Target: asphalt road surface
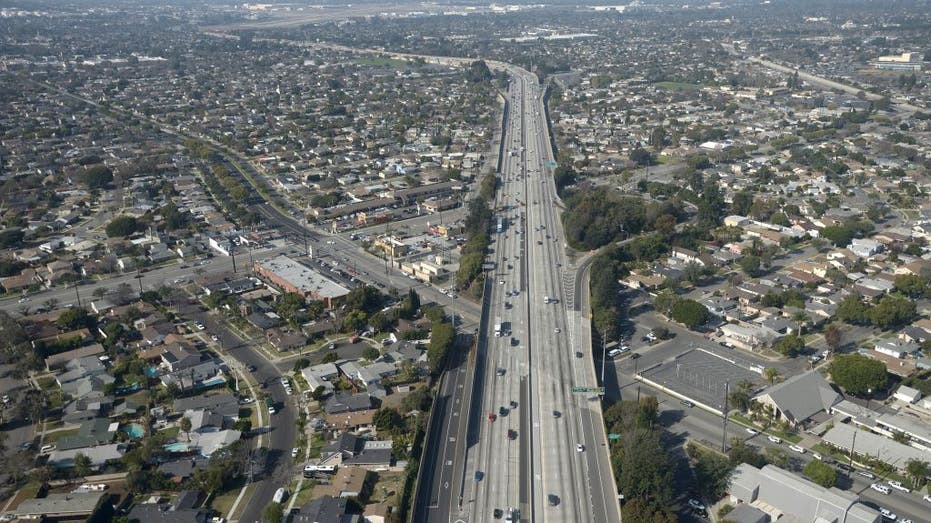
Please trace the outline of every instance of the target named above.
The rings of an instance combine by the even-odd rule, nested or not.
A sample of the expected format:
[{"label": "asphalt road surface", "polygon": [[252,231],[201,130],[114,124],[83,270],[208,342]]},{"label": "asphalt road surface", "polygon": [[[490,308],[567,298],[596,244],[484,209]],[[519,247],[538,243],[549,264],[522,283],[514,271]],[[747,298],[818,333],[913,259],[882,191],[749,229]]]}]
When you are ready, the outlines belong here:
[{"label": "asphalt road surface", "polygon": [[[487,319],[477,353],[476,400],[471,407],[471,426],[477,428],[476,443],[468,448],[463,506],[451,503],[452,514],[437,514],[430,521],[489,521],[496,511],[518,510],[522,521],[619,522],[600,407],[594,394],[574,394],[571,388],[596,386],[584,320],[580,314],[567,310],[567,293],[572,300],[576,274],[565,269],[565,242],[555,203],[556,195],[550,170],[543,164],[552,159],[542,115],[541,93],[534,76],[514,67],[509,94],[510,110],[506,124],[505,153],[495,219],[502,218],[502,232],[493,234],[492,257],[497,268],[488,275],[492,281],[487,294]],[[495,335],[495,324],[500,325],[499,337]]]}]

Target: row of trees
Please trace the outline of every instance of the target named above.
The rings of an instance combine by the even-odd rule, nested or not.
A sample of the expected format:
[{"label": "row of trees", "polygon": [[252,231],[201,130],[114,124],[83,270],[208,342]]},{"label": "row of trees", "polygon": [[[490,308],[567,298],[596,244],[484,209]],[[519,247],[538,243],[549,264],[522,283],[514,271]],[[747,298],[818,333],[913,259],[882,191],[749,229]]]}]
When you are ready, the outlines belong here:
[{"label": "row of trees", "polygon": [[619,491],[624,493],[626,501],[622,508],[622,519],[629,521],[664,523],[677,521],[675,513],[669,508],[672,504],[674,479],[672,463],[662,441],[662,431],[656,424],[658,413],[658,403],[656,397],[648,396],[636,401],[623,401],[616,403],[605,410],[604,417],[609,432],[620,434],[620,439],[609,442],[613,467]]},{"label": "row of trees", "polygon": [[872,325],[884,329],[888,329],[908,324],[916,315],[917,311],[915,302],[905,297],[893,294],[884,296],[874,305],[866,303],[858,296],[849,296],[840,303],[835,313],[836,318],[849,324],[862,325]]},{"label": "row of trees", "polygon": [[482,268],[490,241],[489,232],[492,223],[493,215],[488,202],[493,201],[497,183],[495,175],[486,175],[480,183],[479,196],[470,201],[468,214],[465,221],[465,232],[468,239],[461,249],[460,260],[460,266],[457,273],[457,286],[461,289],[471,288],[473,296],[479,297],[485,281]]}]

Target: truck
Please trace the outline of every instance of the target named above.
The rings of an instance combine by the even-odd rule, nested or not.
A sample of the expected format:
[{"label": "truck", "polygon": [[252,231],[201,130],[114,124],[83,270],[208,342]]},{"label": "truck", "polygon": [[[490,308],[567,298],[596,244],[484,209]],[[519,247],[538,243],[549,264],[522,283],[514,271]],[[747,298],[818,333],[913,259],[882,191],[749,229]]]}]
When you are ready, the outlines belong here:
[{"label": "truck", "polygon": [[495,337],[499,337],[502,336],[503,330],[503,324],[501,318],[497,318],[495,319],[494,328],[494,333]]}]

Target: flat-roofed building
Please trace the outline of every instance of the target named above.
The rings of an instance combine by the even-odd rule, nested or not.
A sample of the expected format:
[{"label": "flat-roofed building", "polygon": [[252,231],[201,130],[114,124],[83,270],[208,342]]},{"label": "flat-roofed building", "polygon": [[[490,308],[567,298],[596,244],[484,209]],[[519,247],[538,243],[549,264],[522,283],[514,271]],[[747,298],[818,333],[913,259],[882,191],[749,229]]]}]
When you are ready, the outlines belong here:
[{"label": "flat-roofed building", "polygon": [[268,282],[287,292],[293,292],[299,294],[306,299],[327,301],[327,307],[332,307],[334,301],[345,296],[349,293],[348,289],[321,274],[317,271],[284,255],[280,255],[270,260],[254,262],[255,272]]},{"label": "flat-roofed building", "polygon": [[747,504],[770,516],[772,522],[784,518],[791,521],[866,523],[879,523],[881,519],[879,512],[860,503],[858,496],[835,488],[827,489],[773,465],[766,465],[760,470],[748,464],[740,464],[731,477],[729,490],[732,501],[739,504]]},{"label": "flat-roofed building", "polygon": [[36,498],[24,500],[12,513],[18,518],[31,519],[43,519],[47,518],[58,519],[85,519],[96,511],[103,499],[110,496],[107,492],[81,492],[77,493],[51,493],[43,498]]}]

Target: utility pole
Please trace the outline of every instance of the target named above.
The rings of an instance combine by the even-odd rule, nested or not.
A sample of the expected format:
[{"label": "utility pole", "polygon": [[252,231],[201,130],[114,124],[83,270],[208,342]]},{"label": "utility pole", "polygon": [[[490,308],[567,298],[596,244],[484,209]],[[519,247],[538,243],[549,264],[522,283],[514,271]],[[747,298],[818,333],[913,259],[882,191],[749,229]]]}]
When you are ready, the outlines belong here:
[{"label": "utility pole", "polygon": [[606,357],[606,333],[601,333],[602,341],[602,355],[601,376],[601,380],[600,385],[604,388],[605,379]]},{"label": "utility pole", "polygon": [[724,403],[723,414],[724,412],[722,427],[722,452],[726,452],[727,431],[728,409],[728,405],[729,383],[725,381],[724,396]]},{"label": "utility pole", "polygon": [[77,307],[81,307],[81,301],[78,288],[78,282],[74,282],[74,289],[76,294],[77,306]]},{"label": "utility pole", "polygon": [[236,272],[237,274],[237,269],[235,257],[235,245],[231,237],[229,240],[229,252],[232,259],[233,270],[235,274]]}]

